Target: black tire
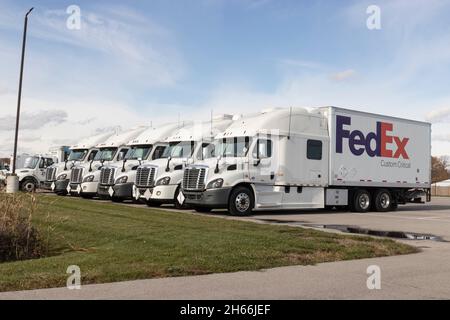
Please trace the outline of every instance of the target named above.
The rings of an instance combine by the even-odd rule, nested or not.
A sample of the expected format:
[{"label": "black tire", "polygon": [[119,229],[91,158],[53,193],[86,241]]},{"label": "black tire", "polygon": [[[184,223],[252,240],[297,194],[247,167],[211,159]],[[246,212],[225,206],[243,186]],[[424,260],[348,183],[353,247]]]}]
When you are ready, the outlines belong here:
[{"label": "black tire", "polygon": [[202,213],[208,213],[212,211],[212,208],[204,207],[196,207],[193,209],[197,212]]},{"label": "black tire", "polygon": [[374,197],[374,207],[375,211],[380,212],[386,212],[392,210],[392,208],[394,200],[391,193],[386,189],[378,189],[380,190],[376,190]]},{"label": "black tire", "polygon": [[160,207],[161,205],[161,203],[159,202],[150,201],[146,201],[147,206],[152,207]]},{"label": "black tire", "polygon": [[174,197],[174,205],[175,209],[187,209],[188,207],[185,203],[181,204],[179,203],[178,199],[177,199],[180,192],[180,188],[179,186],[176,190]]},{"label": "black tire", "polygon": [[236,187],[231,193],[229,200],[228,206],[228,210],[231,215],[240,216],[246,216],[251,214],[254,206],[254,198],[252,193],[250,189],[246,187]]},{"label": "black tire", "polygon": [[352,211],[361,213],[368,212],[371,208],[372,199],[371,195],[367,190],[363,189],[359,189],[354,192],[352,200]]},{"label": "black tire", "polygon": [[20,190],[24,192],[35,192],[37,187],[36,182],[34,179],[30,178],[25,178],[20,184]]},{"label": "black tire", "polygon": [[113,197],[112,196],[111,201],[116,203],[120,203],[124,202],[124,199],[123,198]]},{"label": "black tire", "polygon": [[90,194],[85,194],[81,193],[80,196],[84,199],[93,199],[94,195]]}]

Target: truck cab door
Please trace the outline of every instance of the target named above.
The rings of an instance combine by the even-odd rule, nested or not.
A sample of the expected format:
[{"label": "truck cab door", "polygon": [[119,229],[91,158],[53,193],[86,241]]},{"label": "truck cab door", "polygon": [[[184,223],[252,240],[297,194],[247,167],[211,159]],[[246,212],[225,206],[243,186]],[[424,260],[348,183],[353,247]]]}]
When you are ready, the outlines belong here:
[{"label": "truck cab door", "polygon": [[46,169],[48,165],[48,160],[50,159],[44,158],[40,158],[39,163],[37,170],[37,176],[39,181],[44,181],[45,179],[45,177]]},{"label": "truck cab door", "polygon": [[308,185],[323,186],[327,183],[328,179],[328,142],[324,139],[317,138],[312,139],[308,138],[306,141],[306,151],[304,163],[304,169],[306,169],[304,172],[304,183]]},{"label": "truck cab door", "polygon": [[275,176],[275,156],[274,147],[275,147],[273,139],[269,136],[262,136],[257,138],[251,149],[249,153],[249,162],[248,167],[250,180],[257,184],[269,184],[274,182]]}]

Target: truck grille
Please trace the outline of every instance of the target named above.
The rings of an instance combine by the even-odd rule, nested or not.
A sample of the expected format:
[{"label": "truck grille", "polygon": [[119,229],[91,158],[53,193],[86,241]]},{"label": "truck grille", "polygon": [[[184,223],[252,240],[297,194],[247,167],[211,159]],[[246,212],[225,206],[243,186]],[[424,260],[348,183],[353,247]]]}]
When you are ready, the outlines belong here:
[{"label": "truck grille", "polygon": [[109,168],[105,167],[101,169],[100,178],[100,184],[105,185],[114,185],[115,168]]},{"label": "truck grille", "polygon": [[70,183],[73,183],[78,184],[82,182],[83,174],[83,168],[72,168],[71,171]]},{"label": "truck grille", "polygon": [[188,190],[202,190],[205,188],[206,168],[201,168],[192,167],[184,169],[183,181],[182,188]]},{"label": "truck grille", "polygon": [[136,176],[136,186],[145,187],[153,187],[155,182],[154,179],[155,179],[156,169],[155,167],[140,167],[137,169]]},{"label": "truck grille", "polygon": [[46,170],[46,181],[55,181],[56,179],[56,174],[57,168],[55,167],[48,167]]}]

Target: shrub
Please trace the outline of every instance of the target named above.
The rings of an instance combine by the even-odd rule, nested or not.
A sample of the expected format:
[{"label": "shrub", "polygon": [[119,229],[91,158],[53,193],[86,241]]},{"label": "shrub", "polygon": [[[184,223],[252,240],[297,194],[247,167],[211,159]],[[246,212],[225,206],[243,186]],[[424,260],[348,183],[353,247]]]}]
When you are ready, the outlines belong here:
[{"label": "shrub", "polygon": [[24,194],[20,193],[14,194],[10,194],[0,193],[0,262],[29,259],[41,257],[45,251],[45,245],[37,229],[32,224],[32,218],[37,209],[37,204],[36,197],[32,194]]}]

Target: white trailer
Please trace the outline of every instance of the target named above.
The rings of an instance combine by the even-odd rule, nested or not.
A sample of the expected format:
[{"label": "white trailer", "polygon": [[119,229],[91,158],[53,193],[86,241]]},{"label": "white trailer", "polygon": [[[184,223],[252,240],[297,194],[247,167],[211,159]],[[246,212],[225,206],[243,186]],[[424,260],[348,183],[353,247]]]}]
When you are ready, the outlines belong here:
[{"label": "white trailer", "polygon": [[227,208],[231,214],[242,215],[248,214],[253,210],[296,209],[309,208],[348,207],[357,212],[395,210],[398,204],[409,202],[422,202],[430,199],[431,149],[431,125],[427,123],[332,107],[322,107],[310,111],[300,108],[266,110],[258,115],[235,123],[216,137],[220,151],[216,159],[211,159],[189,166],[185,169],[182,190],[186,203],[201,211],[208,211],[215,208]]},{"label": "white trailer", "polygon": [[99,134],[86,138],[70,147],[70,153],[68,157],[64,162],[52,165],[46,169],[46,179],[45,183],[41,185],[42,188],[51,190],[58,195],[66,195],[68,185],[69,185],[71,169],[78,164],[88,163],[94,158],[98,151],[97,145],[103,142],[114,134],[116,134],[113,131]]},{"label": "white trailer", "polygon": [[86,198],[91,198],[97,195],[100,174],[100,170],[103,166],[113,162],[117,162],[123,160],[129,148],[126,144],[144,131],[148,129],[148,127],[138,127],[127,131],[116,134],[110,137],[105,141],[95,146],[98,151],[95,156],[88,162],[80,163],[70,169],[70,181],[66,191],[71,195],[80,196]]},{"label": "white trailer", "polygon": [[169,136],[189,123],[178,124],[180,123],[170,123],[157,127],[153,127],[148,129],[132,140],[128,144],[129,149],[123,160],[105,165],[101,169],[98,190],[98,197],[110,199],[115,202],[120,202],[129,199],[133,199],[133,188],[138,166],[142,165],[150,161],[161,158],[168,144],[166,141]]},{"label": "white trailer", "polygon": [[215,135],[222,131],[232,123],[233,119],[233,115],[219,115],[208,121],[196,123],[182,128],[167,139],[168,147],[161,158],[156,160],[151,161],[137,168],[135,183],[133,190],[133,195],[135,199],[144,201],[150,206],[158,206],[165,203],[173,204],[177,207],[181,207],[183,201],[178,198],[183,176],[183,170],[188,162],[194,163],[202,159],[214,156],[214,146],[212,143]]}]

